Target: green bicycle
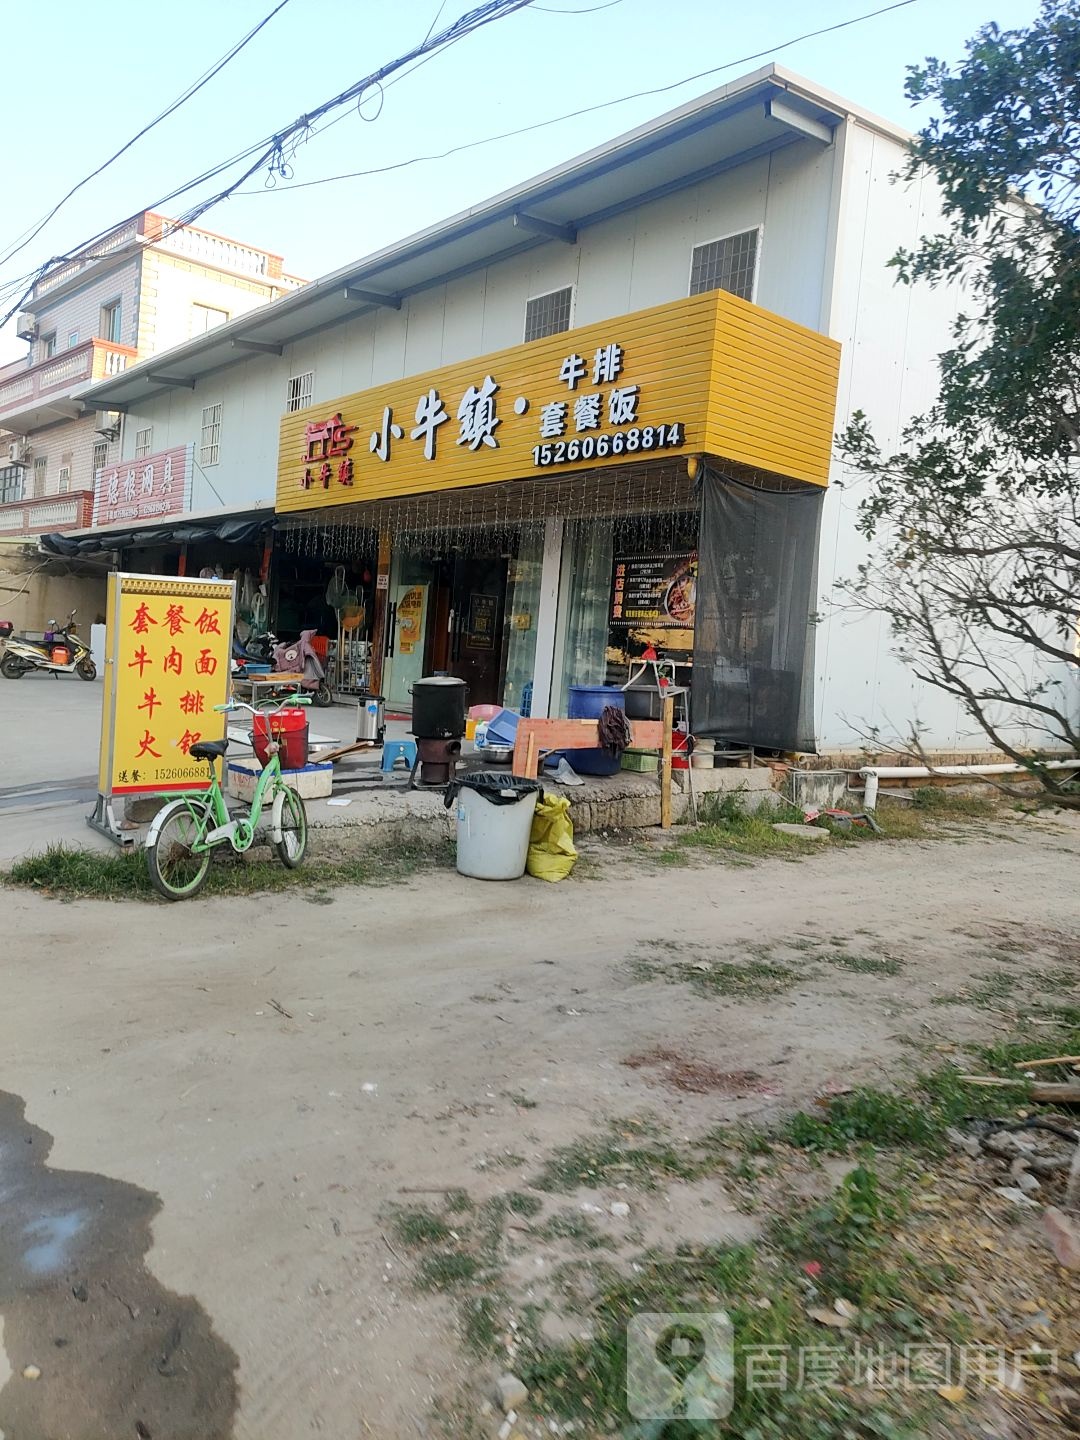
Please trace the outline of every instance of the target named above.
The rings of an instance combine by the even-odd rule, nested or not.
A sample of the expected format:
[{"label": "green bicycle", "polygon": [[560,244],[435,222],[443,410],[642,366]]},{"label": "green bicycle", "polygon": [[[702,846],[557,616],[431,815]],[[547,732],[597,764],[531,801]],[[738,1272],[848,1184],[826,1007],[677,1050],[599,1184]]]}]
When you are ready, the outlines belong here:
[{"label": "green bicycle", "polygon": [[[259,777],[247,814],[230,814],[213,765],[226,754],[228,739],[196,742],[189,751],[192,758],[209,762],[210,782],[205,790],[171,800],[155,815],[144,846],[151,883],[162,897],[174,901],[193,897],[205,882],[214,848],[227,844],[240,854],[252,846],[267,797],[271,799],[270,837],[279,860],[289,869],[299,867],[305,856],[308,838],[307,816],[302,798],[283,781],[277,743],[271,741],[269,758]],[[265,714],[240,701],[213,707],[219,714],[246,709],[253,715]],[[290,697],[286,704],[310,703],[308,697]]]}]

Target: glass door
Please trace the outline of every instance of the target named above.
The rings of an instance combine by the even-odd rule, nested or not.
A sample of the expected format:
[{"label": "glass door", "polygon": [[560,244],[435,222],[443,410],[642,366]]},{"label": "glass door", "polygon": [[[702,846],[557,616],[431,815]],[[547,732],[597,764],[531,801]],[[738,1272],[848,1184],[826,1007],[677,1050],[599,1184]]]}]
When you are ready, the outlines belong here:
[{"label": "glass door", "polygon": [[408,712],[412,706],[411,691],[416,681],[424,675],[426,654],[429,644],[430,606],[434,565],[429,558],[407,554],[395,554],[391,567],[383,677],[383,692],[388,708]]}]

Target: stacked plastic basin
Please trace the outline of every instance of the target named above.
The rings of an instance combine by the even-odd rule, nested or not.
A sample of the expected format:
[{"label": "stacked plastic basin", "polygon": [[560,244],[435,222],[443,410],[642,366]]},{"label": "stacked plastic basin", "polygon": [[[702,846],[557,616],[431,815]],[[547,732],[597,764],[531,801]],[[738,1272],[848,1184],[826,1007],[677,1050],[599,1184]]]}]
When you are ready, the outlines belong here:
[{"label": "stacked plastic basin", "polygon": [[[603,685],[570,685],[568,693],[568,719],[598,719],[604,709],[608,706],[614,706],[625,711],[625,694],[619,687]],[[593,775],[613,775],[621,769],[621,757],[608,755],[600,746],[584,749],[569,749],[564,752],[568,762],[577,773]]]}]

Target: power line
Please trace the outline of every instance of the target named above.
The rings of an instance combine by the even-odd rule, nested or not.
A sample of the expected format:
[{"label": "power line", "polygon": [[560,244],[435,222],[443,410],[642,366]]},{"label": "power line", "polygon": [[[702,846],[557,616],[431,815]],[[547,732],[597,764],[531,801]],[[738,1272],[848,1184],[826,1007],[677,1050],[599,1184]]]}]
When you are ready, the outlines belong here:
[{"label": "power line", "polygon": [[93,171],[75,184],[32,229],[19,237],[0,258],[0,264],[4,264],[30,245],[46,226],[75,194],[115,162],[147,134],[192,98],[238,55],[285,6],[290,0],[280,0],[279,4],[237,42],[208,70],[181,93],[166,109],[144,126],[111,156]]},{"label": "power line", "polygon": [[144,206],[126,218],[107,227],[65,255],[53,258],[34,272],[34,279],[0,321],[0,329],[18,311],[40,276],[57,263],[85,253],[93,245],[146,210],[155,210],[256,154],[256,159],[239,177],[217,193],[196,203],[180,217],[169,221],[161,239],[193,223],[211,208],[227,199],[258,172],[266,168],[269,179],[291,178],[291,162],[299,146],[315,133],[314,124],[326,114],[360,99],[371,88],[381,87],[383,80],[416,60],[453,45],[484,26],[528,6],[532,0],[487,0],[437,34],[431,35],[403,55],[387,63],[274,134],[254,144],[233,157],[214,166],[148,206]]},{"label": "power line", "polygon": [[632,93],[508,131],[455,146],[441,152],[417,156],[383,166],[305,181],[299,181],[285,186],[233,192],[245,195],[256,195],[264,193],[287,193],[293,190],[388,173],[418,164],[442,160],[463,152],[560,124],[567,120],[600,111],[635,100],[665,93],[688,84],[777,53],[798,44],[869,20],[913,4],[917,0],[896,0],[892,4],[856,17],[791,38],[754,53],[692,75],[666,85]]}]

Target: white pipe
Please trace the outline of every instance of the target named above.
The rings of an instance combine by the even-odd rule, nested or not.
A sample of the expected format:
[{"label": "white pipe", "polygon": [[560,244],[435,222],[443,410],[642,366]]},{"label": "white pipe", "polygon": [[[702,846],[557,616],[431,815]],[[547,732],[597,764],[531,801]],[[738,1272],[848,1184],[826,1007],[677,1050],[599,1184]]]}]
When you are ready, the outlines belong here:
[{"label": "white pipe", "polygon": [[[946,765],[933,767],[883,766],[864,767],[858,772],[864,780],[864,810],[871,811],[876,809],[880,779],[923,779],[940,776],[951,777],[994,775],[1021,772],[1030,773],[1029,767],[1015,763],[1003,763],[984,765]],[[1080,770],[1080,759],[1039,762],[1040,768],[1048,770]]]}]

